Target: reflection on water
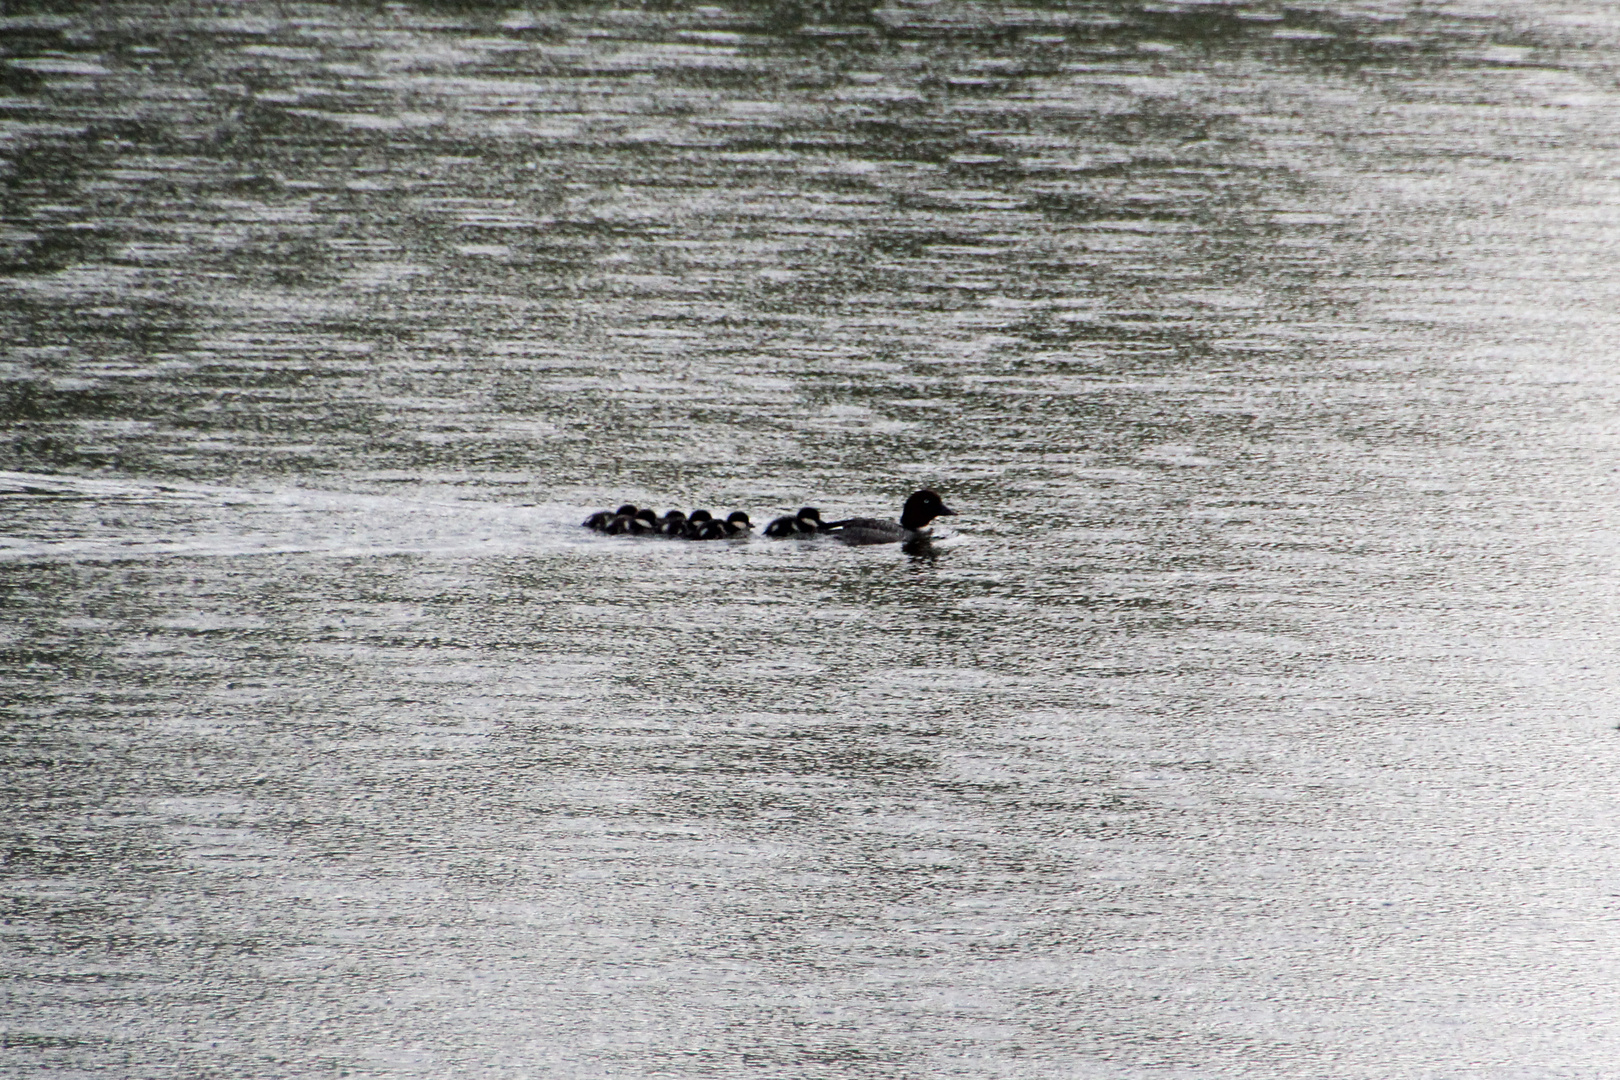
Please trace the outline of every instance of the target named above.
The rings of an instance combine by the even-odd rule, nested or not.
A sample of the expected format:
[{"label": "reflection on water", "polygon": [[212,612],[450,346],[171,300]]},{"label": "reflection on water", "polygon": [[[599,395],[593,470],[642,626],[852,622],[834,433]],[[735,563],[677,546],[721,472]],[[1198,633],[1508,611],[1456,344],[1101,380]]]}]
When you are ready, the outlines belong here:
[{"label": "reflection on water", "polygon": [[[4,1042],[19,1071],[241,1075],[1602,1077],[1617,1059],[1613,917],[1614,445],[1616,20],[1601,5],[821,4],[733,7],[36,5],[0,15],[0,672],[4,743]],[[585,511],[614,503],[888,515],[919,485],[956,507],[929,556],[801,542],[686,544],[581,531]]]}]

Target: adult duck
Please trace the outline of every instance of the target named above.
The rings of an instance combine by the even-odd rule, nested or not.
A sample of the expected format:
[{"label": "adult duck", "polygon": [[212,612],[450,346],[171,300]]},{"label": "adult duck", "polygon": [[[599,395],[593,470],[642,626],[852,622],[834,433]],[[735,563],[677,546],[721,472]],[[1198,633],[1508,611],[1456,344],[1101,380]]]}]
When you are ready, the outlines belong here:
[{"label": "adult duck", "polygon": [[956,512],[948,507],[936,492],[924,489],[914,493],[905,501],[899,521],[859,517],[844,519],[827,523],[825,527],[826,534],[846,544],[858,546],[893,543],[914,543],[927,540],[930,534],[927,526],[938,517],[955,516]]}]

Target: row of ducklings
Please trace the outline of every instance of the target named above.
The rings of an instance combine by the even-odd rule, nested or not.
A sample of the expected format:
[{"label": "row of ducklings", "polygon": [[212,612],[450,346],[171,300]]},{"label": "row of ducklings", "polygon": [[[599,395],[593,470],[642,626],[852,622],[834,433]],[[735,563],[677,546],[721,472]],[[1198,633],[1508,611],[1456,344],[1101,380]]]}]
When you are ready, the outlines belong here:
[{"label": "row of ducklings", "polygon": [[673,508],[660,517],[651,508],[639,508],[632,504],[625,504],[612,511],[599,511],[591,515],[582,523],[584,527],[609,535],[639,535],[691,540],[717,540],[748,536],[753,529],[746,511],[733,511],[724,520],[716,518],[707,510],[697,509],[689,515]]},{"label": "row of ducklings", "polygon": [[[733,511],[723,520],[716,518],[707,510],[699,509],[688,515],[674,508],[661,516],[649,508],[639,508],[632,504],[625,504],[612,511],[603,510],[593,513],[582,523],[584,527],[609,535],[639,535],[691,540],[715,540],[745,537],[752,534],[752,524],[747,513],[741,510]],[[815,507],[800,508],[796,515],[779,517],[768,524],[763,531],[764,536],[776,538],[812,535],[829,531]]]}]

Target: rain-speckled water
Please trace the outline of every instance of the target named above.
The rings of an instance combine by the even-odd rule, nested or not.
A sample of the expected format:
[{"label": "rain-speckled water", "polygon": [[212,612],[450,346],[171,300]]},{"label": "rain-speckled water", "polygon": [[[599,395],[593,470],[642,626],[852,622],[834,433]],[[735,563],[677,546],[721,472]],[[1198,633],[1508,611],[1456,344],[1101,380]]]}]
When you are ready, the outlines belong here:
[{"label": "rain-speckled water", "polygon": [[[1620,660],[1620,88],[1620,20],[1605,2],[988,3],[788,1],[772,5],[7,3],[0,19],[0,892],[0,1073],[10,1076],[1040,1078],[1611,1078],[1620,1074]],[[692,543],[590,534],[578,522],[613,505],[888,515],[923,485],[955,506],[929,553],[777,541]]]}]

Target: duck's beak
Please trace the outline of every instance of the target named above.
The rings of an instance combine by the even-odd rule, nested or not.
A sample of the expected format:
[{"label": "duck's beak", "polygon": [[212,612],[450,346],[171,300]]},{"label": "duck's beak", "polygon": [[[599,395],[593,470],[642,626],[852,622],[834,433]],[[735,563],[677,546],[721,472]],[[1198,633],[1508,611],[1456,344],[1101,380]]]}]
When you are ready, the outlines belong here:
[{"label": "duck's beak", "polygon": [[941,504],[941,508],[938,513],[938,516],[957,516],[957,512],[950,508]]}]

